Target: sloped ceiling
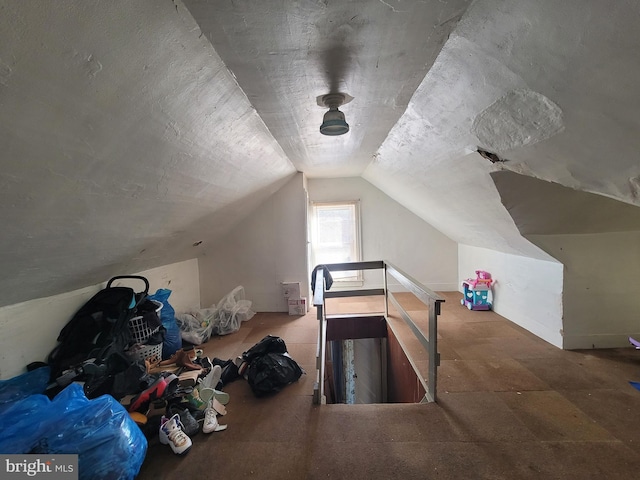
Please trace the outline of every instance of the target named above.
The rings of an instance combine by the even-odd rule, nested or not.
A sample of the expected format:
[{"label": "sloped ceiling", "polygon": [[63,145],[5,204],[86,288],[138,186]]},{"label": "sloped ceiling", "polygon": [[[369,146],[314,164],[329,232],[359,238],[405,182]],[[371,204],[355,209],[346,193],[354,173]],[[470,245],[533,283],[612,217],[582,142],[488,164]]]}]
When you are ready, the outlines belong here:
[{"label": "sloped ceiling", "polygon": [[[493,182],[491,172],[506,170],[640,205],[640,165],[635,152],[639,146],[637,110],[639,100],[633,89],[640,75],[635,57],[640,41],[635,25],[640,8],[627,2],[611,6],[601,2],[537,0],[525,2],[489,0],[440,2],[374,1],[331,2],[239,1],[224,3],[200,0],[186,0],[185,4],[234,75],[281,146],[298,169],[310,177],[360,175],[458,242],[546,260],[554,260],[520,235]],[[323,137],[317,134],[323,111],[316,106],[314,97],[333,91],[347,92],[356,98],[343,108],[352,131],[341,137]],[[498,155],[504,162],[493,163],[477,154],[478,148]],[[509,185],[502,185],[503,194],[509,194]]]},{"label": "sloped ceiling", "polygon": [[497,188],[501,195],[501,200],[522,235],[574,235],[640,231],[640,208],[631,204],[618,201],[607,197],[565,187],[556,183],[544,181],[531,177],[507,171],[499,171],[491,174]]},{"label": "sloped ceiling", "polygon": [[0,280],[0,304],[9,304],[103,282],[118,272],[133,272],[190,258],[284,183],[296,170],[185,8],[168,2],[134,1],[85,2],[64,0],[53,2],[25,1],[0,1],[0,188],[1,214],[0,256],[3,274]]},{"label": "sloped ceiling", "polygon": [[[386,2],[366,0],[344,1],[311,0],[297,1],[284,0],[248,1],[185,0],[185,4],[202,30],[231,71],[272,134],[296,167],[310,177],[335,177],[360,176],[408,105],[414,92],[423,80],[448,36],[469,4],[469,0],[413,2],[399,1]],[[317,96],[337,92],[345,93],[355,98],[342,108],[351,127],[349,134],[339,137],[325,137],[318,133],[326,108],[317,106]]]},{"label": "sloped ceiling", "polygon": [[[0,306],[97,283],[124,271],[137,271],[195,256],[299,170],[311,177],[362,176],[457,242],[543,259],[552,259],[522,236],[500,198],[517,199],[520,182],[501,182],[499,193],[491,175],[504,170],[640,206],[639,126],[640,42],[640,7],[636,2],[452,0],[407,1],[247,0],[36,1],[0,0],[0,196],[2,203]],[[315,98],[339,90],[354,98],[342,108],[352,130],[342,137],[323,137],[318,130],[324,111]],[[477,153],[478,148],[497,154],[504,162],[493,163]],[[548,204],[541,203],[535,218],[543,218]]]},{"label": "sloped ceiling", "polygon": [[[574,1],[558,2],[540,0],[523,2],[480,1],[472,5],[454,31],[414,96],[406,112],[382,145],[376,157],[363,176],[416,211],[421,216],[459,242],[543,259],[547,256],[519,235],[512,221],[503,209],[489,173],[503,169],[639,205],[640,165],[637,156],[640,138],[636,135],[640,122],[636,113],[640,99],[634,92],[640,73],[634,52],[640,47],[640,32],[632,26],[638,20],[640,9],[637,4]],[[506,162],[493,164],[476,153],[478,147],[498,154]],[[502,193],[517,199],[519,184],[502,183]],[[543,217],[549,213],[541,203],[535,216]],[[569,222],[579,223],[579,218],[569,218]]]}]

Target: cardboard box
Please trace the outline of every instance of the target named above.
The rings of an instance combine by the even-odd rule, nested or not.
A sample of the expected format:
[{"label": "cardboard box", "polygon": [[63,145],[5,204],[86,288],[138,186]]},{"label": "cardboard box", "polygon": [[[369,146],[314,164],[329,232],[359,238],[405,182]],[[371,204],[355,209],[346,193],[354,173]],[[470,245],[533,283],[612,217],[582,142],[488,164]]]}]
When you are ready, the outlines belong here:
[{"label": "cardboard box", "polygon": [[307,312],[307,306],[306,297],[295,299],[289,298],[288,301],[289,315],[305,315]]},{"label": "cardboard box", "polygon": [[282,284],[283,292],[285,299],[300,299],[300,282],[283,282]]}]

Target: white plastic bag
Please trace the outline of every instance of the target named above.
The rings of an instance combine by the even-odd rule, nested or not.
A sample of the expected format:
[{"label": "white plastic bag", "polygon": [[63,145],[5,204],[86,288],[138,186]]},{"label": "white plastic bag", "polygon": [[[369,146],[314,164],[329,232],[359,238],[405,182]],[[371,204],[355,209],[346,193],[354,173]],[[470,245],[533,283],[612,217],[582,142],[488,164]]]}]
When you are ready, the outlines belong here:
[{"label": "white plastic bag", "polygon": [[252,302],[245,299],[244,287],[238,286],[221,300],[218,304],[206,309],[194,310],[182,313],[176,313],[175,318],[181,332],[182,339],[195,345],[203,344],[213,335],[225,335],[236,332],[240,329],[241,323],[251,318],[256,314],[251,309]]},{"label": "white plastic bag", "polygon": [[212,333],[213,326],[213,322],[215,315],[215,308],[204,309],[182,313],[175,314],[176,321],[180,329],[182,339],[195,345],[199,345],[208,341]]},{"label": "white plastic bag", "polygon": [[213,321],[212,334],[225,335],[239,331],[242,322],[247,321],[256,314],[251,310],[252,302],[245,299],[244,287],[238,286],[231,292],[224,297],[217,305]]}]

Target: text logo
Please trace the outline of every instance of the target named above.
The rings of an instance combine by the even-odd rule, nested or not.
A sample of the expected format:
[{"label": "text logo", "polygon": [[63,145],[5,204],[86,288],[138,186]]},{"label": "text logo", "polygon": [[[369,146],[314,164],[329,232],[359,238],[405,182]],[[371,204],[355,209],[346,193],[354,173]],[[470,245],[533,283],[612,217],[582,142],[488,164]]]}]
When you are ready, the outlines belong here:
[{"label": "text logo", "polygon": [[78,480],[78,455],[65,454],[57,455],[27,454],[22,455],[0,455],[0,480],[11,479],[37,479],[60,480]]}]

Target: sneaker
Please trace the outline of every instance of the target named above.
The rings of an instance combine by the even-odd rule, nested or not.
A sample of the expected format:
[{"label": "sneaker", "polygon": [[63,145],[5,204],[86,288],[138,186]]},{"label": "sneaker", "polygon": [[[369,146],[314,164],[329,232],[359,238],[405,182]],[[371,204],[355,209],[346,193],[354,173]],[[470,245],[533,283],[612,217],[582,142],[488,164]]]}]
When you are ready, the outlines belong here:
[{"label": "sneaker", "polygon": [[213,367],[213,363],[211,361],[209,357],[203,356],[202,357],[198,357],[194,362],[194,363],[198,364],[205,370],[210,372]]},{"label": "sneaker", "polygon": [[233,360],[233,364],[234,362],[235,366],[239,368],[244,361],[245,361],[243,357],[241,356],[239,356],[234,359]]},{"label": "sneaker", "polygon": [[130,412],[138,411],[136,412],[146,413],[149,407],[150,403],[156,400],[160,400],[163,396],[169,384],[164,377],[160,377],[149,387],[133,398],[127,409]]},{"label": "sneaker", "polygon": [[173,415],[178,414],[182,425],[182,429],[187,436],[191,437],[197,434],[200,430],[198,422],[187,408],[181,408],[177,405],[171,405],[168,410],[169,415]]},{"label": "sneaker", "polygon": [[213,398],[215,394],[215,390],[211,388],[201,387],[203,388],[198,389],[198,395],[201,401],[205,403],[204,408],[206,408],[206,404]]},{"label": "sneaker", "polygon": [[244,377],[249,364],[249,362],[243,357],[245,356],[239,356],[233,360],[234,365],[237,367],[239,375]]},{"label": "sneaker", "polygon": [[226,430],[228,425],[220,425],[217,420],[217,413],[215,409],[211,406],[211,402],[209,402],[208,406],[205,410],[205,414],[204,421],[202,429],[203,433],[209,433]]},{"label": "sneaker", "polygon": [[222,373],[222,367],[218,365],[211,366],[210,372],[201,380],[199,384],[199,388],[208,388],[215,389],[219,384]]},{"label": "sneaker", "polygon": [[200,395],[200,391],[196,389],[194,389],[190,394],[186,396],[187,399],[190,405],[198,409],[203,410],[206,408],[206,402],[202,399]]},{"label": "sneaker", "polygon": [[220,382],[223,386],[228,384],[242,377],[241,376],[238,371],[238,367],[233,360],[228,360],[221,365],[222,369],[222,373],[221,377]]},{"label": "sneaker", "polygon": [[159,431],[159,439],[161,444],[169,445],[174,453],[178,455],[186,454],[190,449],[192,445],[192,441],[183,430],[183,427],[178,414],[175,414],[168,419],[163,416],[161,421],[161,425]]},{"label": "sneaker", "polygon": [[[179,399],[173,399],[168,402],[168,408],[167,412],[171,415],[185,409],[189,411],[191,415],[198,423],[202,423],[204,419],[204,410],[199,409],[190,404],[184,397]],[[172,410],[175,409],[175,411]]]}]

